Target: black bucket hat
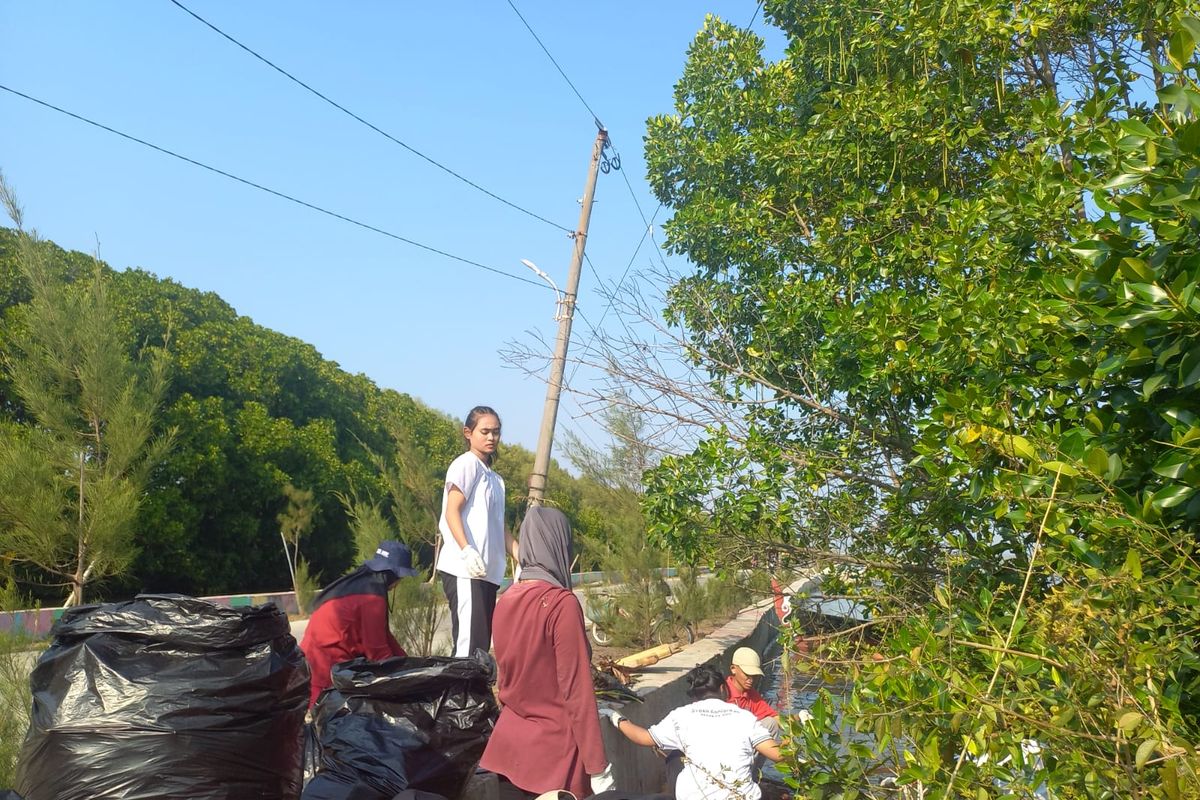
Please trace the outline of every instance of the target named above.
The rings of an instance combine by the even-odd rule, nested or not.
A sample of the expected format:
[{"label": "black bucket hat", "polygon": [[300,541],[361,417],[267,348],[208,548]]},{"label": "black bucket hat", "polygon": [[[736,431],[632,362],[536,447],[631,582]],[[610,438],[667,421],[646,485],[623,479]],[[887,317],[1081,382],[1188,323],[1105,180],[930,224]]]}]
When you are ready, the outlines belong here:
[{"label": "black bucket hat", "polygon": [[374,556],[366,561],[363,566],[372,571],[379,572],[390,572],[401,578],[413,576],[418,573],[412,566],[412,555],[409,547],[400,542],[393,540],[385,540],[378,545]]}]

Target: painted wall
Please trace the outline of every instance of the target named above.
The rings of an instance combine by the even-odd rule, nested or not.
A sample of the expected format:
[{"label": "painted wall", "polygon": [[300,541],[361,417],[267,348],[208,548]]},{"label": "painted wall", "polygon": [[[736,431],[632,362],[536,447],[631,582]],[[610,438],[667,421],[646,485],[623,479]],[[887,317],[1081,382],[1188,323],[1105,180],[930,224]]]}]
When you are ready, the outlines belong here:
[{"label": "painted wall", "polygon": [[[44,638],[48,636],[53,625],[62,615],[66,609],[62,607],[25,610],[10,612],[0,612],[0,635],[13,634],[30,636],[34,638]],[[272,593],[212,596],[200,598],[221,606],[235,608],[273,603],[291,616],[299,613],[294,591]]]}]

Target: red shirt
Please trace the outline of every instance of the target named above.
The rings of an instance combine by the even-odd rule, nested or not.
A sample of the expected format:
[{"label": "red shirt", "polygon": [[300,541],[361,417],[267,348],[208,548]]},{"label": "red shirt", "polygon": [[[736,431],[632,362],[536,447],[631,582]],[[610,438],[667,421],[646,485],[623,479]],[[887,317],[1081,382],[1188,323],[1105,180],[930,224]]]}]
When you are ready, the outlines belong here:
[{"label": "red shirt", "polygon": [[479,764],[485,769],[504,775],[517,787],[537,795],[555,789],[569,789],[578,799],[591,795],[589,775],[601,772],[608,762],[602,743],[582,610],[574,593],[538,579],[512,585],[497,602],[493,622],[493,641],[498,673],[497,688],[502,711]]},{"label": "red shirt", "polygon": [[[311,676],[310,707],[314,704],[321,691],[332,686],[331,669],[335,664],[360,657],[375,661],[407,655],[389,631],[387,600],[379,591],[380,578],[356,578],[334,596],[319,604],[311,615],[300,646],[309,664]],[[382,591],[386,592],[386,579],[382,579]]]},{"label": "red shirt", "polygon": [[729,676],[726,681],[726,687],[728,691],[727,701],[754,714],[755,718],[759,720],[778,715],[778,711],[765,701],[761,694],[751,687],[743,692],[739,690],[732,676]]}]

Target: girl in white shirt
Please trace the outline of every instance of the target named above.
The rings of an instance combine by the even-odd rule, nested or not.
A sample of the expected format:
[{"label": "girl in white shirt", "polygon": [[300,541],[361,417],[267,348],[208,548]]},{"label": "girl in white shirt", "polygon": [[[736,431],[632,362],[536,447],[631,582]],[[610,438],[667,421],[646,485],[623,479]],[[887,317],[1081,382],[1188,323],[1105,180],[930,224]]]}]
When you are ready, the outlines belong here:
[{"label": "girl in white shirt", "polygon": [[506,553],[511,552],[516,559],[516,543],[504,526],[505,500],[505,482],[491,467],[501,435],[501,423],[498,414],[488,406],[477,406],[469,412],[462,431],[469,449],[452,462],[447,471],[443,489],[442,511],[439,523],[443,543],[435,566],[440,574],[450,610],[455,657],[469,657],[475,649],[489,650],[491,643],[491,622],[498,588],[506,573]]}]

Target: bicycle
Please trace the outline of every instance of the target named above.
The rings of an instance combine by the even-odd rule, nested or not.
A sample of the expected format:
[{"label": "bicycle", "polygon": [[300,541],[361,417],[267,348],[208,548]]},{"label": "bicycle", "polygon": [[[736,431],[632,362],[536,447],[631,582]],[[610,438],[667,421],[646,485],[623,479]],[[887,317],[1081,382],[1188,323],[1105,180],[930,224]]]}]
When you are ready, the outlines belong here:
[{"label": "bicycle", "polygon": [[[596,593],[588,596],[586,606],[589,632],[593,641],[600,646],[608,646],[612,641],[617,619],[629,620],[633,618],[633,614],[617,602],[618,598],[606,594]],[[668,595],[665,599],[663,610],[659,611],[650,626],[650,638],[657,644],[683,641],[690,645],[696,639],[694,626],[675,610],[673,604],[674,598]]]}]

